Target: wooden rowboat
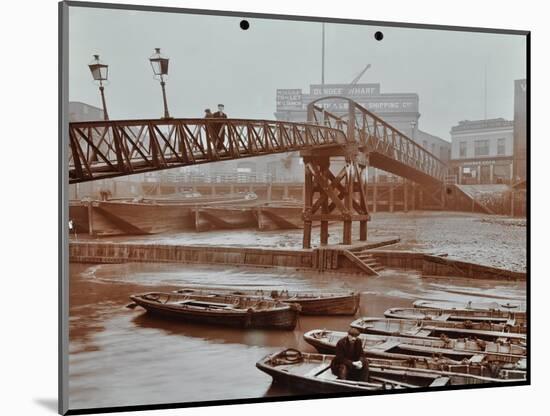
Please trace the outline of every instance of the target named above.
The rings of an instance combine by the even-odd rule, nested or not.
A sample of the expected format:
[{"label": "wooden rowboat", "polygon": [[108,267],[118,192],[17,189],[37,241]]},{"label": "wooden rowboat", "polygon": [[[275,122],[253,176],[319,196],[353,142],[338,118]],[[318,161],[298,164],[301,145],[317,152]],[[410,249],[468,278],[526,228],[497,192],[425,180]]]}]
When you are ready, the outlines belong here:
[{"label": "wooden rowboat", "polygon": [[520,302],[474,302],[470,301],[466,302],[450,302],[440,301],[418,300],[413,303],[413,307],[420,308],[440,309],[473,310],[489,310],[496,311],[519,312],[525,312],[526,308],[524,303]]},{"label": "wooden rowboat", "polygon": [[384,316],[389,318],[404,319],[426,320],[447,321],[459,321],[482,322],[498,323],[514,327],[519,327],[517,331],[526,333],[526,319],[525,312],[516,312],[493,310],[442,309],[422,308],[390,308],[384,312]]},{"label": "wooden rowboat", "polygon": [[370,379],[366,382],[346,380],[339,380],[331,373],[330,366],[333,356],[329,355],[305,353],[292,349],[288,349],[267,356],[256,363],[256,367],[272,377],[274,382],[284,385],[290,388],[313,393],[317,393],[366,392],[381,390],[397,389],[402,388],[398,383],[386,382]]},{"label": "wooden rowboat", "polygon": [[356,292],[323,293],[315,292],[290,292],[286,290],[273,290],[269,291],[257,290],[224,289],[212,288],[183,288],[175,292],[182,294],[200,294],[204,296],[244,296],[253,299],[262,299],[272,301],[277,301],[300,306],[302,315],[355,315],[359,308],[360,304],[360,293]]},{"label": "wooden rowboat", "polygon": [[331,371],[330,364],[334,356],[330,355],[306,353],[292,349],[288,349],[266,356],[256,364],[257,368],[273,377],[274,382],[286,385],[287,387],[317,393],[329,393],[355,391],[369,392],[378,390],[449,386],[494,383],[505,383],[511,381],[469,374],[418,368],[412,368],[402,361],[397,360],[369,359],[369,373],[367,382],[338,379]]},{"label": "wooden rowboat", "polygon": [[[488,342],[480,340],[418,338],[381,335],[362,334],[358,337],[362,341],[364,350],[367,356],[372,357],[394,359],[405,359],[411,356],[437,357],[438,356],[445,357],[456,362],[471,363],[507,363],[512,364],[511,368],[523,370],[526,366],[526,348],[517,344]],[[316,348],[320,353],[331,354],[335,352],[337,342],[347,334],[345,332],[315,329],[304,334],[305,341]]]},{"label": "wooden rowboat", "polygon": [[456,362],[445,358],[427,357],[420,357],[410,356],[409,358],[403,359],[368,358],[369,363],[384,366],[388,366],[419,370],[427,370],[457,374],[464,374],[494,379],[497,381],[508,380],[526,380],[526,372],[518,368],[518,365],[504,364],[494,364],[490,365],[481,363]]},{"label": "wooden rowboat", "polygon": [[439,339],[443,336],[450,338],[472,338],[490,341],[505,340],[509,342],[522,344],[526,342],[526,335],[520,333],[509,331],[505,325],[501,324],[495,324],[484,322],[480,323],[466,322],[454,322],[430,320],[393,319],[364,317],[353,321],[350,325],[363,333],[370,334],[430,338]]},{"label": "wooden rowboat", "polygon": [[179,319],[190,322],[246,328],[287,329],[291,330],[295,328],[299,312],[299,306],[266,300],[250,299],[240,296],[219,296],[215,298],[199,295],[156,292],[150,292],[130,296],[131,300],[151,313],[165,317]]}]

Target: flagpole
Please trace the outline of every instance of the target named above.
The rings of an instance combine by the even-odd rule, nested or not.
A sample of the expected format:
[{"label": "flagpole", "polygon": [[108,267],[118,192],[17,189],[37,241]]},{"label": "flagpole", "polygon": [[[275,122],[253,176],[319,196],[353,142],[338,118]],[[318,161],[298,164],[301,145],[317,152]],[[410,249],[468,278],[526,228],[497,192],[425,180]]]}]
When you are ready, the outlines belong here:
[{"label": "flagpole", "polygon": [[484,71],[484,120],[487,120],[487,64],[485,64]]},{"label": "flagpole", "polygon": [[321,66],[321,74],[322,94],[324,95],[325,74],[325,24],[323,21],[322,26],[322,46],[321,61],[322,59]]}]

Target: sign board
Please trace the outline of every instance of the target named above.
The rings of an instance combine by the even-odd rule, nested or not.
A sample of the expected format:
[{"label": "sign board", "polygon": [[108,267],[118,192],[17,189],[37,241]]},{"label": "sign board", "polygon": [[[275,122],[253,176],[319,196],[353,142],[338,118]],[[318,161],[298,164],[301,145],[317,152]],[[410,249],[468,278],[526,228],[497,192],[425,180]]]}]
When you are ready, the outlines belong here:
[{"label": "sign board", "polygon": [[369,84],[358,84],[351,86],[348,84],[325,84],[324,86],[321,84],[314,84],[310,85],[310,95],[318,97],[328,95],[343,95],[352,97],[356,97],[378,95],[380,94],[380,84],[374,83]]},{"label": "sign board", "polygon": [[277,110],[302,110],[302,89],[277,89],[276,100]]},{"label": "sign board", "polygon": [[[418,96],[415,94],[409,94],[407,95],[389,95],[385,97],[384,95],[378,96],[355,98],[357,102],[368,110],[374,113],[414,113],[418,112]],[[328,99],[317,103],[317,105],[324,108],[328,111],[335,112],[343,112],[347,111],[348,105],[347,101],[339,99]],[[307,108],[307,103],[312,101],[317,98],[310,95],[303,97],[304,103],[303,109]]]}]

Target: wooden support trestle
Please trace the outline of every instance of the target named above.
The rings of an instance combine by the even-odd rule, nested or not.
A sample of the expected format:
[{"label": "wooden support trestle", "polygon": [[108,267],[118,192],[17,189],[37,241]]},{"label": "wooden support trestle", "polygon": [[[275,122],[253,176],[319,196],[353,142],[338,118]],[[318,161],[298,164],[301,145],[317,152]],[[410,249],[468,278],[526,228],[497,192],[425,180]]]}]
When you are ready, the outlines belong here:
[{"label": "wooden support trestle", "polygon": [[359,240],[367,241],[367,223],[370,219],[367,206],[366,173],[366,166],[357,162],[353,157],[347,155],[345,165],[336,175],[331,170],[331,157],[324,152],[317,155],[313,152],[302,153],[305,169],[304,204],[304,223],[303,248],[311,248],[311,240],[312,226],[314,222],[320,222],[320,242],[321,246],[328,244],[329,232],[329,221],[344,223],[341,244],[350,245],[352,241],[352,223],[357,220],[360,224]]}]

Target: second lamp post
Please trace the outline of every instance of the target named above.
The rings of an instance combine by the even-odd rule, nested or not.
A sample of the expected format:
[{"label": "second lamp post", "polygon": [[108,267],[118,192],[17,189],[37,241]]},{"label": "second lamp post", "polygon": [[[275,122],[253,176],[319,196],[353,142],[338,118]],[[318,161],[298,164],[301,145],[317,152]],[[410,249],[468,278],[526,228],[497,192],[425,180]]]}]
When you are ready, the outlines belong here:
[{"label": "second lamp post", "polygon": [[108,78],[108,66],[99,60],[99,55],[95,54],[97,55],[93,55],[94,58],[92,62],[88,65],[92,75],[94,81],[98,83],[102,102],[104,116],[104,120],[109,120],[106,103],[104,92],[104,82],[106,82]]},{"label": "second lamp post", "polygon": [[165,86],[165,77],[168,73],[168,69],[169,59],[161,55],[160,48],[155,48],[154,54],[149,58],[154,74],[159,77],[163,96],[164,112],[164,119],[171,118],[169,114],[166,95]]}]

